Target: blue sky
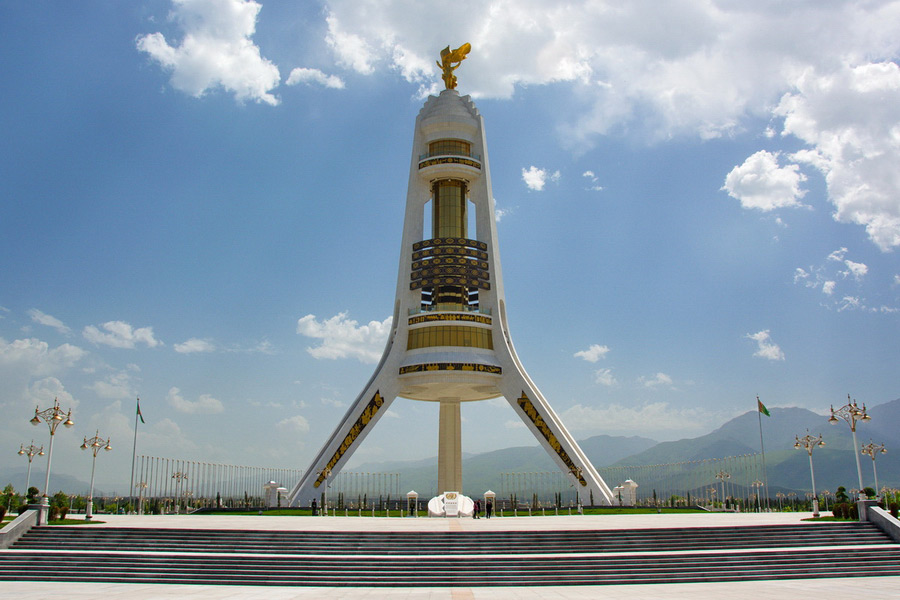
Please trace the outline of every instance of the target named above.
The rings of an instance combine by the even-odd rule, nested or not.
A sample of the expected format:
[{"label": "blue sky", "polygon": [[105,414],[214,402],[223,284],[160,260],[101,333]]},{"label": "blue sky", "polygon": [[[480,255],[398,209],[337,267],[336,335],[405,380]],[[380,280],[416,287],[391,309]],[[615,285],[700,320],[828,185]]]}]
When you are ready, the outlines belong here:
[{"label": "blue sky", "polygon": [[[900,2],[754,3],[752,8],[714,1],[614,2],[294,2],[223,0],[38,2],[13,0],[0,5],[1,240],[0,267],[0,468],[25,467],[19,443],[47,443],[47,430],[29,426],[35,405],[72,407],[76,427],[58,434],[53,469],[89,479],[89,456],[76,450],[83,436],[110,435],[116,450],[103,457],[97,485],[124,493],[129,476],[136,396],[142,399],[141,454],[248,465],[304,468],[368,378],[382,349],[393,303],[414,119],[426,96],[441,89],[436,60],[442,47],[470,42],[474,50],[458,71],[460,93],[471,94],[485,119],[510,320],[515,345],[529,373],[575,435],[642,435],[663,441],[701,434],[752,408],[757,393],[768,406],[799,406],[822,412],[849,394],[872,406],[897,398],[900,349],[900,67]],[[437,405],[397,400],[351,463],[436,455]],[[475,452],[535,442],[502,400],[464,407],[464,449]]]}]

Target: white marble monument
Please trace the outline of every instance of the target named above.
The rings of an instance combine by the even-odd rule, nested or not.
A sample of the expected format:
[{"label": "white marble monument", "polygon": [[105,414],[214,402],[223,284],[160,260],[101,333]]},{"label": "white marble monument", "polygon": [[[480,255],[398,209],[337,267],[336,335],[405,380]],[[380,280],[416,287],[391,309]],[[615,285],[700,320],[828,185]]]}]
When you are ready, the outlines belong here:
[{"label": "white marble monument", "polygon": [[374,373],[289,496],[291,505],[306,505],[324,490],[323,485],[337,474],[396,397],[439,403],[438,492],[463,491],[460,411],[462,403],[504,397],[556,463],[570,477],[583,504],[613,504],[613,494],[527,374],[514,349],[507,318],[487,149],[483,120],[471,99],[457,93],[454,72],[471,48],[467,44],[456,50],[445,49],[441,54],[446,88],[437,96],[429,97],[416,118],[392,328],[382,357]]}]

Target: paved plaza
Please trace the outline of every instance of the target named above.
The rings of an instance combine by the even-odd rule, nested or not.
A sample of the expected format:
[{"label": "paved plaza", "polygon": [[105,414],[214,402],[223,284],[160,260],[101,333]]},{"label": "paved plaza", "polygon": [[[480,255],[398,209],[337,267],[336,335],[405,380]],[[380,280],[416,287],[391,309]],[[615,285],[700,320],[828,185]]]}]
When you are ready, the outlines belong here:
[{"label": "paved plaza", "polygon": [[[175,585],[13,582],[3,582],[0,586],[0,599],[79,599],[130,600],[172,599],[206,600],[211,599],[283,600],[297,598],[383,598],[446,599],[598,598],[603,595],[637,600],[719,598],[743,600],[780,597],[796,600],[862,596],[870,600],[886,600],[900,597],[899,577],[811,579],[762,582],[597,586],[410,588],[333,588],[311,587]],[[482,531],[589,529],[616,530],[684,527],[741,526],[802,523],[809,513],[728,514],[697,514],[530,517],[497,517],[490,519],[464,519],[324,517],[210,516],[199,515],[143,516],[100,515],[95,526],[165,528],[321,531]],[[835,575],[840,575],[840,564],[835,564]]]}]

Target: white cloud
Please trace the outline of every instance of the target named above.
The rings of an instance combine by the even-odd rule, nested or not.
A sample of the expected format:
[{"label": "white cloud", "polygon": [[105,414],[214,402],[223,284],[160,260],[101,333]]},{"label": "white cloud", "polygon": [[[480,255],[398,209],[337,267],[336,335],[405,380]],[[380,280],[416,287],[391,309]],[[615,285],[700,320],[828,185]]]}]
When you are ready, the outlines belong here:
[{"label": "white cloud", "polygon": [[221,401],[207,394],[200,395],[197,401],[191,401],[184,399],[179,388],[171,387],[167,395],[167,400],[170,405],[179,412],[191,414],[212,414],[224,412],[224,407]]},{"label": "white cloud", "polygon": [[285,83],[288,85],[295,85],[300,83],[304,83],[308,84],[313,83],[329,88],[336,89],[342,89],[346,86],[341,78],[333,75],[328,75],[318,69],[310,68],[294,68],[291,72]]},{"label": "white cloud", "polygon": [[79,403],[65,388],[61,381],[54,377],[47,377],[34,382],[29,386],[28,395],[31,402],[37,405],[42,409],[51,408],[54,402],[58,400],[62,410],[67,411],[76,409]]},{"label": "white cloud", "polygon": [[320,399],[321,404],[327,406],[331,406],[337,408],[342,408],[348,405],[347,403],[337,399],[331,398],[324,398],[324,397]]},{"label": "white cloud", "polygon": [[610,351],[609,347],[605,345],[601,346],[593,343],[588,349],[574,353],[575,357],[583,358],[586,361],[594,363],[598,362],[601,358],[605,358],[606,354]]},{"label": "white cloud", "polygon": [[604,188],[598,184],[599,179],[598,178],[593,171],[587,170],[582,175],[583,177],[589,179],[591,185],[588,190],[595,191],[602,191]]},{"label": "white cloud", "polygon": [[143,344],[151,348],[161,345],[161,342],[155,339],[152,326],[134,329],[131,325],[122,321],[110,321],[101,325],[103,331],[94,326],[86,326],[83,331],[83,335],[87,340],[97,344],[102,344],[117,348],[133,349],[138,344]]},{"label": "white cloud", "polygon": [[173,347],[177,353],[215,352],[216,346],[208,339],[191,338],[182,343],[176,344]]},{"label": "white cloud", "polygon": [[179,46],[170,45],[160,32],[138,36],[136,43],[139,50],[147,53],[162,66],[171,72],[171,85],[177,89],[197,97],[219,86],[234,94],[238,101],[252,100],[276,106],[280,100],[269,91],[278,86],[280,79],[278,68],[269,60],[261,56],[260,50],[251,39],[255,32],[257,17],[262,5],[251,0],[173,0],[173,9],[169,18],[178,24],[184,34]]},{"label": "white cloud", "polygon": [[732,197],[740,200],[742,207],[748,209],[756,209],[766,212],[781,208],[803,206],[799,201],[807,192],[800,189],[800,184],[807,179],[799,170],[799,165],[789,164],[783,167],[778,166],[779,155],[762,150],[747,158],[742,165],[736,166],[726,177],[723,189]]},{"label": "white cloud", "polygon": [[673,381],[671,377],[664,373],[660,372],[649,378],[644,377],[640,377],[638,381],[645,387],[654,388],[660,386],[673,387]]},{"label": "white cloud", "polygon": [[785,360],[784,353],[777,344],[771,340],[770,330],[764,330],[753,334],[746,334],[746,338],[756,341],[758,345],[758,349],[754,356],[771,360]]},{"label": "white cloud", "polygon": [[283,419],[277,423],[277,427],[280,429],[292,432],[305,434],[309,432],[310,428],[308,420],[303,415],[297,415]]},{"label": "white cloud", "polygon": [[21,339],[9,343],[0,337],[0,366],[13,368],[17,374],[42,375],[48,375],[73,366],[88,354],[84,349],[68,344],[64,344],[52,349],[47,343],[35,338]]},{"label": "white cloud", "polygon": [[835,207],[834,218],[840,222],[864,225],[871,240],[884,252],[900,245],[900,172],[895,168],[900,161],[900,66],[893,62],[864,63],[853,66],[846,65],[826,71],[810,67],[796,80],[796,89],[782,98],[776,113],[784,118],[784,135],[793,135],[807,144],[809,149],[793,154],[792,159],[812,165],[825,176],[829,197]]},{"label": "white cloud", "polygon": [[620,128],[634,134],[644,131],[659,140],[679,134],[713,138],[737,132],[746,115],[766,115],[808,65],[829,70],[844,64],[858,64],[868,56],[891,56],[897,53],[898,7],[893,3],[792,3],[788,9],[778,3],[671,2],[578,0],[561,3],[532,0],[454,3],[437,6],[408,0],[370,0],[363,4],[347,0],[331,0],[328,4],[329,42],[340,63],[364,75],[392,69],[411,82],[438,81],[437,51],[431,31],[438,22],[447,39],[471,41],[472,52],[459,71],[460,89],[477,97],[511,97],[518,87],[568,81],[584,110],[562,116],[570,121],[559,131],[573,146],[588,144],[594,136]]},{"label": "white cloud", "polygon": [[106,376],[102,381],[96,381],[87,388],[93,390],[100,398],[119,399],[132,398],[137,396],[137,392],[133,387],[132,378],[127,372],[120,372]]},{"label": "white cloud", "polygon": [[895,312],[895,308],[884,306],[873,308],[868,306],[865,298],[860,295],[850,295],[846,288],[851,287],[854,293],[861,293],[863,280],[869,274],[869,269],[866,264],[847,259],[848,250],[846,247],[841,247],[829,254],[819,266],[810,266],[808,270],[800,268],[795,269],[794,284],[802,283],[805,287],[815,289],[821,287],[822,293],[826,296],[841,299],[829,300],[824,306],[838,310],[863,309],[878,312]]},{"label": "white cloud", "polygon": [[342,312],[337,315],[321,322],[316,319],[315,315],[307,315],[298,320],[297,333],[305,336],[322,340],[319,346],[306,349],[313,357],[332,359],[354,357],[365,363],[376,363],[380,358],[389,333],[391,329],[392,316],[381,322],[372,321],[367,325],[358,325],[357,321],[348,318],[346,313]]},{"label": "white cloud", "polygon": [[33,322],[50,327],[55,329],[59,332],[67,335],[71,333],[71,329],[65,325],[62,321],[52,316],[48,315],[37,309],[31,309],[27,312]]},{"label": "white cloud", "polygon": [[595,382],[608,387],[612,387],[618,385],[618,382],[614,376],[611,369],[605,368],[604,369],[600,369],[595,372],[594,377]]},{"label": "white cloud", "polygon": [[522,168],[522,178],[528,188],[534,191],[542,191],[548,180],[555,182],[560,179],[560,173],[558,170],[550,174],[546,169],[541,169],[535,166],[532,166],[527,169]]}]

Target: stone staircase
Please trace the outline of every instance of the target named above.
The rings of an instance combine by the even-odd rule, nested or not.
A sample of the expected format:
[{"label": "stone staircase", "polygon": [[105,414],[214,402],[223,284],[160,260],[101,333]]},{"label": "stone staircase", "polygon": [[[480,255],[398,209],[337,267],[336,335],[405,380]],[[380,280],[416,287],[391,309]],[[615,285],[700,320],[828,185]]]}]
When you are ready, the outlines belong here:
[{"label": "stone staircase", "polygon": [[379,586],[401,587],[583,585],[770,580],[774,579],[896,575],[900,570],[900,547],[869,523],[832,523],[757,527],[509,532],[332,532],[122,528],[81,526],[34,528],[0,556],[0,580],[20,580],[228,585]]}]

